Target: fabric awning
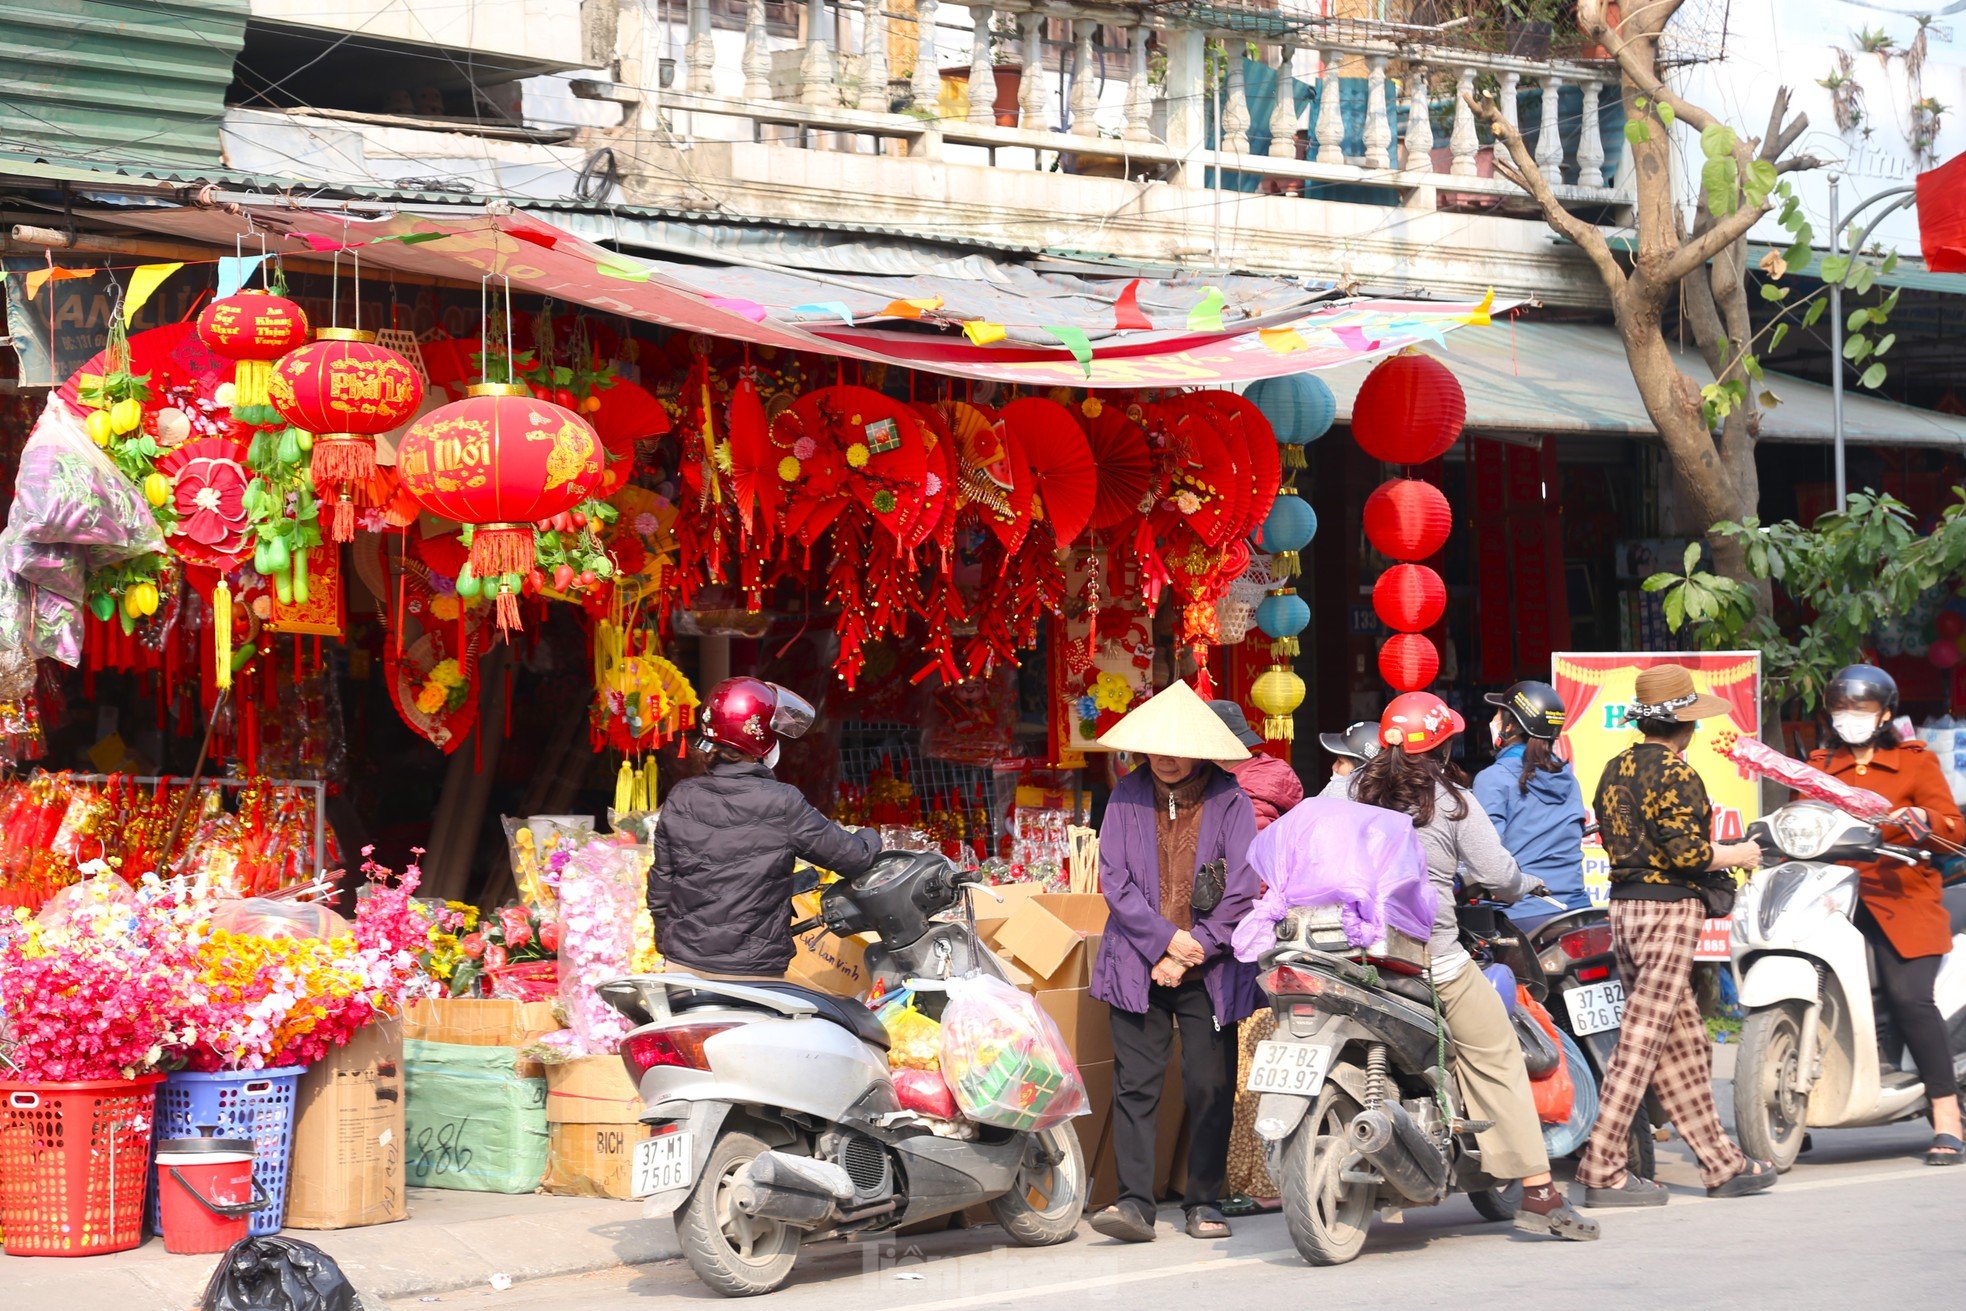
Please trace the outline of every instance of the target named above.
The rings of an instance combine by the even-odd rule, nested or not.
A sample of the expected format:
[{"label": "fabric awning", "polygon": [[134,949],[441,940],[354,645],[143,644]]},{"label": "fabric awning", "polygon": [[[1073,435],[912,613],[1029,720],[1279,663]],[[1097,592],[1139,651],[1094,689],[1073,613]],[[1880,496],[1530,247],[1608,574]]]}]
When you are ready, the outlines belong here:
[{"label": "fabric awning", "polygon": [[[1470,432],[1651,437],[1657,433],[1642,405],[1616,330],[1596,325],[1519,321],[1498,323],[1488,331],[1455,335],[1440,354],[1465,389]],[[1966,448],[1966,418],[1915,408],[1846,389],[1844,401],[1844,437],[1850,443]],[[1833,440],[1832,392],[1829,387],[1769,371],[1765,383],[1783,402],[1762,414],[1762,440],[1816,444]],[[1370,365],[1354,363],[1321,372],[1338,397],[1340,417],[1349,421],[1352,403]],[[1691,349],[1680,349],[1674,355],[1691,377],[1706,376],[1703,362]]]},{"label": "fabric awning", "polygon": [[[240,207],[130,208],[103,215],[122,223],[231,249],[240,238],[251,248],[269,234],[289,254],[356,249],[364,267],[470,282],[489,276],[510,279],[512,288],[652,323],[785,349],[818,352],[972,378],[1028,384],[1127,388],[1232,383],[1370,359],[1488,320],[1489,304],[1340,299],[1328,285],[1256,276],[1101,278],[1002,264],[989,277],[840,275],[744,263],[648,258],[610,250],[540,217],[504,206],[442,214],[402,211],[380,218],[270,204]],[[1116,307],[1133,287],[1134,327],[1118,328]]]}]

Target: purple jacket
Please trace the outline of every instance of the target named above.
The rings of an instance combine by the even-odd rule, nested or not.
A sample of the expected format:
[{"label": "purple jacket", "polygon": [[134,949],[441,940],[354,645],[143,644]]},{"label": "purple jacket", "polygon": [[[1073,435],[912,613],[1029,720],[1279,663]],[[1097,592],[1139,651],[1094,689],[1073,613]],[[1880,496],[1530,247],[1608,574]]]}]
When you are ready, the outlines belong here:
[{"label": "purple jacket", "polygon": [[[1148,1010],[1151,967],[1162,958],[1177,928],[1159,913],[1160,887],[1152,773],[1143,766],[1121,780],[1110,797],[1100,829],[1099,853],[1103,891],[1111,914],[1091,973],[1091,996],[1134,1014]],[[1253,809],[1233,775],[1207,764],[1212,775],[1203,794],[1196,863],[1226,860],[1225,894],[1215,910],[1197,920],[1191,932],[1207,953],[1202,969],[1218,1023],[1226,1027],[1254,1012],[1259,1001],[1255,966],[1234,959],[1230,935],[1253,904],[1259,883],[1246,858],[1256,831]]]}]

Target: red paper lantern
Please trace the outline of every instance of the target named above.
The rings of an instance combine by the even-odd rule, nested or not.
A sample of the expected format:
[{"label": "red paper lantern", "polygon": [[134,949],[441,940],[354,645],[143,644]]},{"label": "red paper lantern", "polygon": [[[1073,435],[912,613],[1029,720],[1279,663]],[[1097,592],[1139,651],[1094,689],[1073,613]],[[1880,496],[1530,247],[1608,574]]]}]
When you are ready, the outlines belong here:
[{"label": "red paper lantern", "polygon": [[1428,566],[1410,563],[1399,563],[1386,570],[1376,582],[1373,591],[1373,606],[1378,617],[1391,628],[1400,633],[1417,633],[1432,627],[1443,615],[1446,602],[1446,589],[1440,575]]},{"label": "red paper lantern", "polygon": [[432,514],[476,526],[471,547],[471,569],[481,580],[501,579],[497,604],[501,627],[518,627],[517,598],[509,584],[510,575],[526,575],[534,566],[533,523],[573,509],[602,486],[605,460],[600,438],[583,418],[569,409],[533,397],[523,384],[484,384],[471,387],[467,398],[436,409],[413,424],[398,447],[398,471],[403,486]]},{"label": "red paper lantern", "polygon": [[1412,351],[1388,357],[1373,369],[1359,389],[1353,407],[1353,433],[1359,445],[1370,456],[1389,463],[1410,465],[1425,463],[1445,453],[1458,440],[1466,419],[1466,402],[1461,386],[1449,370],[1434,357]]},{"label": "red paper lantern", "polygon": [[1423,690],[1435,679],[1439,668],[1439,655],[1431,640],[1419,633],[1399,633],[1390,638],[1381,648],[1378,659],[1379,670],[1384,681],[1396,691],[1403,692]]},{"label": "red paper lantern", "polygon": [[1419,480],[1395,479],[1382,484],[1368,498],[1363,508],[1363,524],[1369,543],[1382,554],[1398,561],[1422,561],[1444,548],[1452,527],[1452,512],[1444,495],[1436,486]]},{"label": "red paper lantern", "polygon": [[279,418],[269,398],[274,361],[307,342],[309,327],[304,311],[292,301],[268,292],[248,290],[207,304],[195,323],[198,336],[216,355],[236,362],[232,411],[236,421],[255,426],[269,426]]},{"label": "red paper lantern", "polygon": [[298,429],[314,435],[310,472],[318,496],[333,506],[328,535],[335,542],[352,540],[356,504],[368,505],[364,489],[376,471],[375,435],[399,426],[416,413],[425,392],[422,378],[403,356],[376,343],[374,332],[324,327],[313,342],[287,353],[274,366],[269,395],[280,416]]}]

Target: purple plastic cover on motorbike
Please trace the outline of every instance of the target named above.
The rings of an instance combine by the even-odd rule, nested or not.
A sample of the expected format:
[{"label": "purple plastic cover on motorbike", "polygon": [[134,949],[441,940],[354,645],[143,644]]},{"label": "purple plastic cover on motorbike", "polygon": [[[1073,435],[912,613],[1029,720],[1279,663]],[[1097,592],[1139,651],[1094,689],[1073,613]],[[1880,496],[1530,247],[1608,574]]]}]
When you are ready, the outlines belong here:
[{"label": "purple plastic cover on motorbike", "polygon": [[1301,803],[1259,833],[1249,849],[1248,860],[1266,888],[1232,936],[1237,959],[1254,962],[1275,940],[1275,925],[1291,907],[1326,905],[1341,906],[1347,939],[1361,948],[1381,940],[1389,926],[1423,940],[1431,935],[1438,895],[1429,878],[1426,857],[1409,816],[1343,799],[1318,797]]}]

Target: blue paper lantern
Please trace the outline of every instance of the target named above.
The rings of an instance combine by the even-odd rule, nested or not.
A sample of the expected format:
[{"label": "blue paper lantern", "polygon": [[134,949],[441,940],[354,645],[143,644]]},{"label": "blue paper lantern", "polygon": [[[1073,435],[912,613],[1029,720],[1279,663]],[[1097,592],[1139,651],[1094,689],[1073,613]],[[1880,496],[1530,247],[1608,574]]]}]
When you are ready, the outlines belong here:
[{"label": "blue paper lantern", "polygon": [[1258,628],[1272,640],[1272,654],[1280,658],[1297,656],[1299,648],[1297,637],[1309,624],[1311,616],[1309,605],[1292,589],[1286,588],[1266,596],[1256,608],[1255,619]]},{"label": "blue paper lantern", "polygon": [[1281,577],[1293,577],[1299,570],[1298,552],[1313,539],[1317,526],[1316,516],[1308,502],[1298,496],[1286,493],[1278,496],[1257,535],[1256,544],[1259,549],[1275,557],[1275,571]]},{"label": "blue paper lantern", "polygon": [[1324,381],[1309,372],[1257,380],[1247,388],[1245,395],[1269,421],[1280,445],[1286,467],[1304,468],[1302,446],[1327,434],[1337,418],[1337,401],[1332,391]]}]

